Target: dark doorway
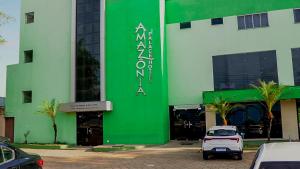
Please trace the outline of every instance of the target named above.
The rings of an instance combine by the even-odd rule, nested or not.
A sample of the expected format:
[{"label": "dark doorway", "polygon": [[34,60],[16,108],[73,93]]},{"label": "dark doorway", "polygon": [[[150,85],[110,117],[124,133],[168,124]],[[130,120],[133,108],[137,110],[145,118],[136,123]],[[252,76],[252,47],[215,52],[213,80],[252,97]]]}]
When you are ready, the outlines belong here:
[{"label": "dark doorway", "polygon": [[14,118],[12,117],[6,117],[5,120],[5,137],[9,138],[12,144],[14,141]]},{"label": "dark doorway", "polygon": [[187,110],[178,109],[178,110],[171,106],[170,109],[170,132],[171,140],[198,140],[203,138],[205,134],[206,130],[205,113],[197,109],[185,109]]},{"label": "dark doorway", "polygon": [[103,114],[100,112],[86,112],[82,113],[77,113],[77,143],[78,145],[87,146],[91,146],[102,145],[103,143]]}]

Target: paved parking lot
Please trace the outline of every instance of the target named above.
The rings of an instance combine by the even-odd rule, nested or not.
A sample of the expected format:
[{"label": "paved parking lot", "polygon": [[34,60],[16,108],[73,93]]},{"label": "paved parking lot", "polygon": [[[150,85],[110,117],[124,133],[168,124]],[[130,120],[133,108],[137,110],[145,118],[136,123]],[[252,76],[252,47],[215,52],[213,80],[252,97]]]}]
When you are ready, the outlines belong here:
[{"label": "paved parking lot", "polygon": [[244,160],[240,161],[231,159],[212,159],[208,161],[202,161],[202,155],[198,147],[194,146],[159,146],[157,147],[145,148],[140,150],[125,152],[101,153],[89,152],[88,149],[66,150],[27,150],[25,151],[41,154],[45,162],[45,169],[100,169],[159,169],[228,169],[248,169],[256,152],[250,151],[252,152],[246,151],[244,154]]}]

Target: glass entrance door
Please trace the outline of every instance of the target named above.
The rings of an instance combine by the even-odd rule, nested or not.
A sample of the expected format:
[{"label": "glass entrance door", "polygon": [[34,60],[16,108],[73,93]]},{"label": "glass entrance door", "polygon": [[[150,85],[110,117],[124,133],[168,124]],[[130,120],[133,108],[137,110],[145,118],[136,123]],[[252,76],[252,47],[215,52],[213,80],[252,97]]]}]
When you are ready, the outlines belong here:
[{"label": "glass entrance door", "polygon": [[103,143],[103,114],[100,112],[86,112],[82,113],[77,113],[77,143],[78,145],[87,146],[91,146],[102,145]]},{"label": "glass entrance door", "polygon": [[198,140],[204,137],[206,129],[205,122],[205,113],[201,113],[200,111],[196,109],[184,110],[174,110],[172,107],[170,110],[170,119],[171,129],[170,127],[171,133],[170,131],[171,136],[171,140]]}]

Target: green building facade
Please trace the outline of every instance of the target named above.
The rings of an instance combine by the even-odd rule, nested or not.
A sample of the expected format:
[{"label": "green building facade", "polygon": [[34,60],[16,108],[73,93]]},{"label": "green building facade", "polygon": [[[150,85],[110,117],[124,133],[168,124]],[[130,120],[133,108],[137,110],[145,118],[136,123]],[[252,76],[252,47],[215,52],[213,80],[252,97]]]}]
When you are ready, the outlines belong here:
[{"label": "green building facade", "polygon": [[[227,69],[227,82],[215,78],[214,74],[221,73],[213,63],[219,63],[218,58],[258,57],[255,61],[249,60],[249,64],[255,65],[257,60],[266,59],[275,58],[276,71],[263,77],[290,86],[278,108],[280,122],[273,137],[299,139],[297,103],[300,93],[297,84],[296,64],[300,46],[299,27],[297,20],[300,1],[290,0],[281,1],[275,0],[246,0],[242,2],[235,0],[199,0],[126,0],[113,1],[109,0],[59,0],[45,1],[23,0],[21,12],[20,64],[7,66],[7,83],[6,118],[14,118],[14,142],[24,142],[24,133],[31,131],[27,141],[34,143],[49,143],[53,141],[53,131],[50,118],[38,112],[43,101],[55,99],[61,103],[57,116],[58,132],[58,141],[62,143],[86,145],[111,144],[163,144],[172,139],[199,139],[210,126],[218,124],[218,117],[212,113],[201,114],[205,105],[210,103],[217,97],[221,96],[231,102],[250,104],[260,101],[257,93],[246,86],[239,87],[249,82],[248,78],[242,85],[237,82],[242,79],[231,80],[232,70]],[[262,117],[254,124],[234,124],[246,117],[235,116],[232,120],[232,124],[246,127],[249,131],[254,127],[256,132],[259,123],[263,127]],[[261,72],[272,70],[274,67],[259,67]],[[238,19],[244,17],[245,30]],[[263,21],[266,15],[261,13],[267,13],[267,26]],[[255,17],[259,17],[259,24],[255,23]],[[215,84],[220,80],[220,85]],[[251,17],[252,21],[246,21]],[[260,52],[266,52],[262,56]],[[251,72],[253,76],[258,74]],[[249,136],[254,137],[252,132]]]}]

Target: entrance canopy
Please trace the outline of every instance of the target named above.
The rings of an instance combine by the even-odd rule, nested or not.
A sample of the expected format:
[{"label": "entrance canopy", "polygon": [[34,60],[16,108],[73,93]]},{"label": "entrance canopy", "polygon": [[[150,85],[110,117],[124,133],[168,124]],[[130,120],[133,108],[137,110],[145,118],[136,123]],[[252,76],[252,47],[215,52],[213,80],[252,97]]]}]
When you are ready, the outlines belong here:
[{"label": "entrance canopy", "polygon": [[103,111],[112,111],[112,102],[108,101],[97,101],[95,102],[80,102],[68,103],[60,104],[59,109],[60,112],[86,112]]},{"label": "entrance canopy", "polygon": [[[214,102],[217,98],[221,98],[231,103],[242,102],[251,102],[262,101],[262,98],[259,93],[256,89],[243,89],[241,90],[233,90],[213,91],[207,91],[203,92],[203,104],[210,104]],[[280,99],[284,100],[293,99],[299,99],[300,97],[300,86],[288,86],[283,92],[283,93],[280,98]]]}]

